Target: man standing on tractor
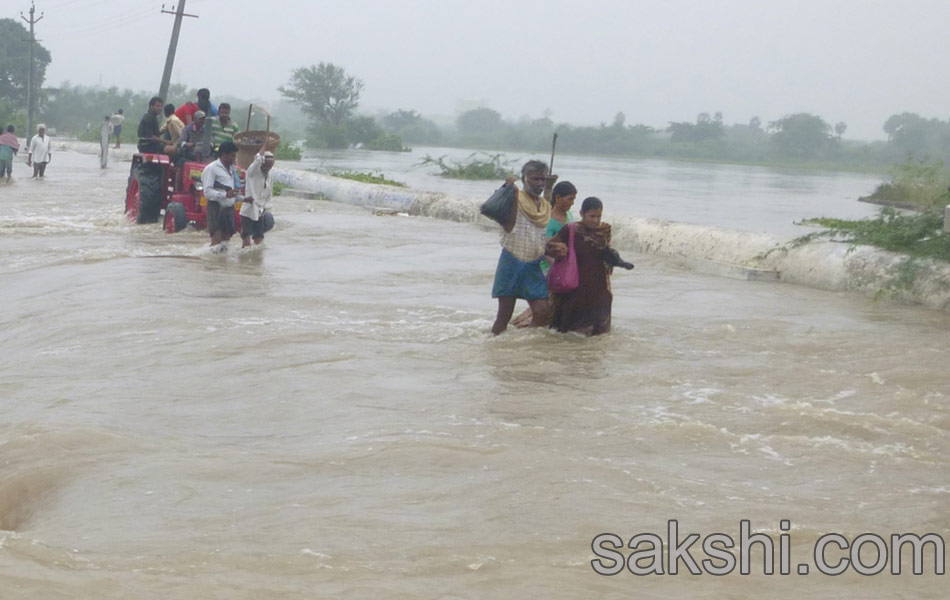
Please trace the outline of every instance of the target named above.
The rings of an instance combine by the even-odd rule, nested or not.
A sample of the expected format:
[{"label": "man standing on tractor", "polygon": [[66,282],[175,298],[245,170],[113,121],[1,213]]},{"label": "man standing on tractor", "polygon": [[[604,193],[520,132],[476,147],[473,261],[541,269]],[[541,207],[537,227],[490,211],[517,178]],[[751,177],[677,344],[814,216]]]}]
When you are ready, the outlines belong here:
[{"label": "man standing on tractor", "polygon": [[158,115],[162,113],[163,106],[163,102],[162,98],[155,96],[150,99],[148,111],[141,119],[138,128],[138,151],[141,153],[163,153],[165,142],[160,136],[160,130],[158,122]]},{"label": "man standing on tractor", "polygon": [[188,101],[181,105],[175,112],[185,125],[191,124],[194,120],[194,115],[196,111],[200,110],[209,116],[214,116],[218,115],[218,110],[216,106],[210,102],[210,91],[206,88],[200,88],[197,93],[197,102]]},{"label": "man standing on tractor", "polygon": [[213,144],[216,150],[224,141],[233,141],[234,134],[240,131],[238,125],[231,120],[230,116],[231,108],[229,103],[221,103],[218,108],[218,117],[210,117],[209,121],[213,140]]},{"label": "man standing on tractor", "polygon": [[205,167],[201,177],[203,193],[207,199],[207,225],[211,240],[210,245],[213,252],[223,251],[227,246],[221,243],[230,240],[235,230],[235,222],[234,207],[235,201],[241,198],[237,171],[234,166],[238,148],[232,141],[224,141],[219,148],[219,158]]}]

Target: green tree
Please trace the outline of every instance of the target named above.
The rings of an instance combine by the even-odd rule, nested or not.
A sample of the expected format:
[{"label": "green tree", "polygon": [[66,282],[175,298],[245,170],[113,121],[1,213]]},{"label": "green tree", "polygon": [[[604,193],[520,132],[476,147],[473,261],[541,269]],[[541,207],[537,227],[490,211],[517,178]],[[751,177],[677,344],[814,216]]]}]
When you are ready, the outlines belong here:
[{"label": "green tree", "polygon": [[926,119],[915,113],[903,113],[899,115],[893,115],[884,123],[884,131],[889,135],[889,144],[903,156],[913,154],[920,157],[945,158],[950,154],[950,124],[938,119]]},{"label": "green tree", "polygon": [[367,145],[379,138],[385,133],[378,125],[372,116],[357,116],[349,118],[345,125],[346,138],[349,142]]},{"label": "green tree", "polygon": [[383,119],[383,122],[386,127],[395,130],[399,130],[415,126],[423,121],[423,117],[415,110],[404,110],[400,109],[392,112]]},{"label": "green tree", "polygon": [[478,108],[463,113],[458,116],[456,122],[459,132],[470,135],[487,134],[496,133],[504,130],[505,125],[500,113],[488,108]]},{"label": "green tree", "polygon": [[[0,116],[5,116],[7,121],[12,119],[12,113],[20,108],[26,110],[27,87],[29,67],[29,32],[22,24],[12,19],[0,19]],[[45,79],[46,69],[51,61],[51,55],[45,47],[37,43],[34,49],[33,82],[34,104],[36,107],[36,97]]]},{"label": "green tree", "polygon": [[778,151],[785,156],[797,158],[812,158],[828,147],[831,140],[832,127],[819,116],[803,113],[797,113],[769,123],[769,129],[772,133],[771,140]]},{"label": "green tree", "polygon": [[399,135],[402,139],[412,143],[439,142],[441,138],[441,133],[437,125],[430,120],[423,118],[416,110],[395,110],[382,119],[382,123],[385,128]]},{"label": "green tree", "polygon": [[836,123],[834,127],[834,131],[839,141],[847,129],[847,126],[845,122],[841,121]]},{"label": "green tree", "polygon": [[674,143],[683,142],[700,142],[708,140],[717,140],[723,137],[725,132],[722,120],[722,114],[717,112],[715,118],[711,118],[709,113],[700,113],[697,117],[696,124],[685,122],[671,122],[667,130],[671,133],[670,141]]},{"label": "green tree", "polygon": [[364,87],[363,82],[354,76],[347,75],[344,69],[330,63],[321,62],[319,65],[294,69],[289,85],[279,87],[278,91],[285,97],[301,106],[304,113],[326,126],[342,126],[347,120],[358,105],[360,94]]}]

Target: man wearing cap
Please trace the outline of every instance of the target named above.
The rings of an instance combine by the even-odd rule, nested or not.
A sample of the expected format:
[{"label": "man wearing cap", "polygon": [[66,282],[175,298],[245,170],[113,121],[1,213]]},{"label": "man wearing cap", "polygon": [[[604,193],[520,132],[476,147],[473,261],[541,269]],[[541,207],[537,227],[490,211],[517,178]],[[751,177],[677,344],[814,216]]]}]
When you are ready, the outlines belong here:
[{"label": "man wearing cap", "polygon": [[207,218],[208,230],[211,237],[211,247],[213,251],[223,250],[227,247],[221,244],[231,239],[235,229],[234,203],[241,198],[237,171],[234,167],[238,147],[232,142],[226,141],[221,144],[219,158],[206,166],[203,171],[201,178],[204,194],[207,199]]},{"label": "man wearing cap", "polygon": [[179,146],[180,150],[176,164],[182,163],[186,160],[194,160],[198,162],[205,162],[210,160],[212,152],[212,140],[211,129],[206,124],[206,116],[204,112],[199,110],[194,113],[194,121],[183,129]]},{"label": "man wearing cap", "polygon": [[242,247],[250,246],[252,237],[255,244],[260,244],[264,238],[263,216],[268,209],[272,195],[273,180],[268,174],[274,164],[274,156],[271,152],[265,151],[266,143],[261,148],[246,172],[246,195],[240,211],[241,219],[241,227]]}]

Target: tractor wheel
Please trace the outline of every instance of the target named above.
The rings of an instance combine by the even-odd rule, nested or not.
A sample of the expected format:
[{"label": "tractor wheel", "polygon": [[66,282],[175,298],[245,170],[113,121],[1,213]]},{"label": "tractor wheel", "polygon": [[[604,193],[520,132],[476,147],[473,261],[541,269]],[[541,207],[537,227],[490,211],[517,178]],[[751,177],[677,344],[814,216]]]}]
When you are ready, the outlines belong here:
[{"label": "tractor wheel", "polygon": [[140,199],[138,179],[130,176],[127,188],[125,206],[125,213],[127,218],[130,223],[134,223],[138,221]]},{"label": "tractor wheel", "polygon": [[183,204],[178,202],[170,202],[165,209],[164,226],[165,232],[170,234],[179,232],[187,226],[187,218],[185,208]]},{"label": "tractor wheel", "polygon": [[137,183],[138,199],[138,214],[136,222],[140,224],[158,222],[163,197],[162,190],[162,181],[164,173],[162,167],[158,165],[143,164],[139,166],[133,186]]},{"label": "tractor wheel", "polygon": [[264,232],[269,232],[274,226],[274,218],[272,213],[268,209],[261,217],[261,221],[262,227]]}]

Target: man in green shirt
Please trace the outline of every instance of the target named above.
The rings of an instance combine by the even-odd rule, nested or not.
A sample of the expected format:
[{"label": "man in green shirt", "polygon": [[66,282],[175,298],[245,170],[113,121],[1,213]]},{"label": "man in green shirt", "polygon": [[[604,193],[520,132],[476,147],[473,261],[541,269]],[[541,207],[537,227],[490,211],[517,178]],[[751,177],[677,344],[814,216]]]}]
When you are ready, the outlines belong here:
[{"label": "man in green shirt", "polygon": [[240,131],[238,125],[231,120],[230,116],[231,106],[227,103],[221,103],[218,107],[218,116],[209,118],[211,126],[212,142],[215,152],[223,141],[233,141],[233,135]]}]

